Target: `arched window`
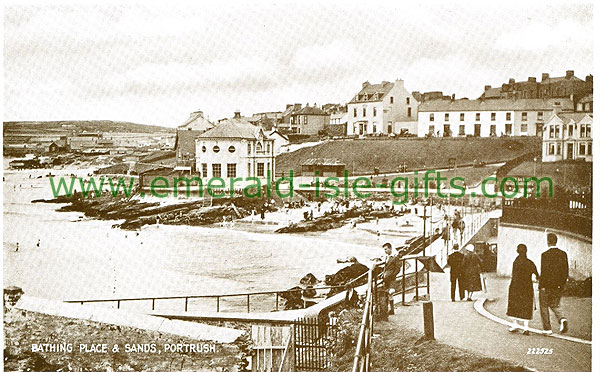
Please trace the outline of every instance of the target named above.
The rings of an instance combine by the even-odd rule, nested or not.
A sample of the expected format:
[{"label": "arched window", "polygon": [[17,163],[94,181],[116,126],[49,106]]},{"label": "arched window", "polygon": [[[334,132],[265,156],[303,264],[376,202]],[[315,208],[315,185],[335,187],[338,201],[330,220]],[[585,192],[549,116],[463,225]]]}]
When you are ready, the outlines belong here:
[{"label": "arched window", "polygon": [[262,152],[262,145],[259,141],[256,145],[256,150],[258,153]]},{"label": "arched window", "polygon": [[228,150],[230,153],[234,153],[235,152],[235,148],[233,145],[229,147]]},{"label": "arched window", "polygon": [[215,145],[213,148],[213,151],[216,153],[218,153],[220,150],[219,146]]},{"label": "arched window", "polygon": [[206,146],[202,146],[202,152],[206,152],[207,148],[206,150]]},{"label": "arched window", "polygon": [[248,143],[247,147],[248,155],[250,155],[252,151],[252,147],[251,143]]}]

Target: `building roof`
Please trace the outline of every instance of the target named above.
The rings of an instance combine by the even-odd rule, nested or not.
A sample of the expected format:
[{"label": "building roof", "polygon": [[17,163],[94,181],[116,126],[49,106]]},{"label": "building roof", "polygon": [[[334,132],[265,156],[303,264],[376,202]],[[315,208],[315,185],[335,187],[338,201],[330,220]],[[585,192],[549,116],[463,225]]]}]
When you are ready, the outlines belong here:
[{"label": "building roof", "polygon": [[482,100],[469,100],[465,99],[452,101],[442,100],[426,101],[419,106],[419,112],[461,111],[529,111],[542,110],[540,111],[552,110],[555,102],[559,102],[562,110],[573,110],[573,102],[565,98],[551,98],[549,99],[504,99]]},{"label": "building roof", "polygon": [[573,76],[569,78],[565,76],[560,76],[562,77],[551,77],[544,79],[539,83],[541,84],[554,83],[562,81],[583,81],[583,80],[575,76]]},{"label": "building roof", "polygon": [[501,87],[497,87],[495,88],[489,88],[486,90],[484,92],[482,96],[484,98],[500,98],[502,89]]},{"label": "building roof", "polygon": [[379,84],[371,84],[367,82],[363,83],[363,88],[353,98],[349,103],[374,102],[381,101],[394,86],[394,83],[384,81]]},{"label": "building roof", "polygon": [[215,125],[205,118],[202,111],[197,111],[191,113],[189,117],[183,124],[178,127],[178,129],[183,129],[200,130],[205,131],[213,127]]},{"label": "building roof", "polygon": [[313,115],[328,116],[330,115],[326,112],[317,107],[305,106],[300,110],[296,112],[293,113],[293,115]]},{"label": "building roof", "polygon": [[276,134],[282,138],[288,141],[290,141],[289,140],[288,136],[285,135],[278,131],[279,130],[274,129],[267,135],[270,137],[271,137],[275,134]]},{"label": "building roof", "polygon": [[579,100],[579,103],[584,103],[593,102],[593,93],[588,93]]},{"label": "building roof", "polygon": [[259,134],[262,130],[261,128],[253,125],[244,119],[233,118],[225,120],[206,132],[199,135],[198,138],[227,138],[250,139],[259,139]]},{"label": "building roof", "polygon": [[576,123],[580,122],[584,117],[588,116],[593,117],[587,113],[583,112],[570,112],[568,113],[560,113],[556,115],[563,121],[563,123],[571,122],[569,121],[572,120]]}]

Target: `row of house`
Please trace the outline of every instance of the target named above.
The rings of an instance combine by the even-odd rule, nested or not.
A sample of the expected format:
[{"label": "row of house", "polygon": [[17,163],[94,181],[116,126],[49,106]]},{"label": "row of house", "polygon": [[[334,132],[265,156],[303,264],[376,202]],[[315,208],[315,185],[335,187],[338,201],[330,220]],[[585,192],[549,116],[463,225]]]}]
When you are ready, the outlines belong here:
[{"label": "row of house", "polygon": [[266,177],[268,173],[274,174],[276,157],[289,143],[289,136],[302,135],[331,134],[332,128],[341,129],[340,135],[353,136],[394,135],[414,135],[420,137],[454,137],[543,136],[543,161],[553,161],[565,159],[581,159],[592,161],[592,118],[593,96],[591,90],[591,75],[584,81],[575,77],[573,71],[567,71],[565,77],[551,78],[545,73],[539,83],[532,78],[525,82],[514,83],[514,78],[499,88],[486,87],[479,99],[455,99],[454,95],[445,95],[441,92],[409,92],[401,79],[373,84],[366,81],[347,104],[327,104],[321,107],[316,105],[288,104],[284,111],[256,113],[250,117],[243,117],[238,110],[232,118],[221,119],[215,125],[200,111],[193,112],[185,122],[178,127],[175,143],[177,171],[193,172],[207,179],[214,177]]}]

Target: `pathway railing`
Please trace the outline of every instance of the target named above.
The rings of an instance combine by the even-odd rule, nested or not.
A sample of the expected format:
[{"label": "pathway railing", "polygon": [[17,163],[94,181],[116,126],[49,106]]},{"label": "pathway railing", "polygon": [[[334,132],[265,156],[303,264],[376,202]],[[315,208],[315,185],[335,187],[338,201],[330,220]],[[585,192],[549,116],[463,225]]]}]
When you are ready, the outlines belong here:
[{"label": "pathway railing", "polygon": [[[275,291],[261,291],[211,295],[192,295],[170,296],[141,297],[129,298],[92,299],[78,300],[66,300],[65,303],[79,303],[82,305],[88,303],[116,303],[117,310],[121,308],[121,304],[125,302],[131,302],[150,301],[152,310],[156,310],[156,305],[158,301],[177,300],[183,300],[184,313],[188,311],[190,300],[197,299],[214,299],[216,312],[221,312],[221,303],[223,299],[232,298],[240,298],[245,299],[246,310],[247,314],[251,312],[251,298],[253,297],[270,295],[274,297],[275,311],[279,311],[280,307],[279,300],[282,295],[287,293],[302,292],[302,289],[286,289]],[[311,289],[318,290],[345,289],[353,288],[359,285],[362,279],[369,273],[365,273],[347,283],[342,285],[311,287]],[[264,304],[264,300],[259,303]]]},{"label": "pathway railing", "polygon": [[363,311],[363,315],[356,344],[356,349],[353,362],[353,367],[352,372],[368,372],[370,368],[370,349],[373,332],[373,318],[374,296],[376,289],[376,279],[374,275],[374,268],[372,267],[368,272],[367,292]]}]

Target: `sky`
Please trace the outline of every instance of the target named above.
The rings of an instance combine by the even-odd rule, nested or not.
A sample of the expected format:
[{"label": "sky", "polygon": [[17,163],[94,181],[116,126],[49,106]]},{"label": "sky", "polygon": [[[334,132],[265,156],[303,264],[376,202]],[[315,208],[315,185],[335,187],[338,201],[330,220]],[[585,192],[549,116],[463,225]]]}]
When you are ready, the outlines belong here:
[{"label": "sky", "polygon": [[182,124],[192,111],[201,110],[212,120],[229,117],[237,110],[248,116],[256,112],[283,111],[287,103],[346,103],[360,90],[362,82],[403,81],[409,91],[441,91],[461,97],[478,98],[486,85],[499,86],[510,78],[521,80],[547,72],[554,76],[564,76],[566,69],[583,79],[593,72],[593,9],[591,3],[469,1],[451,2],[295,2],[248,4],[239,2],[140,3],[123,6],[114,3],[89,5],[68,4],[47,6],[42,4],[9,5],[4,8],[4,120],[81,120],[104,119],[174,127]]}]

